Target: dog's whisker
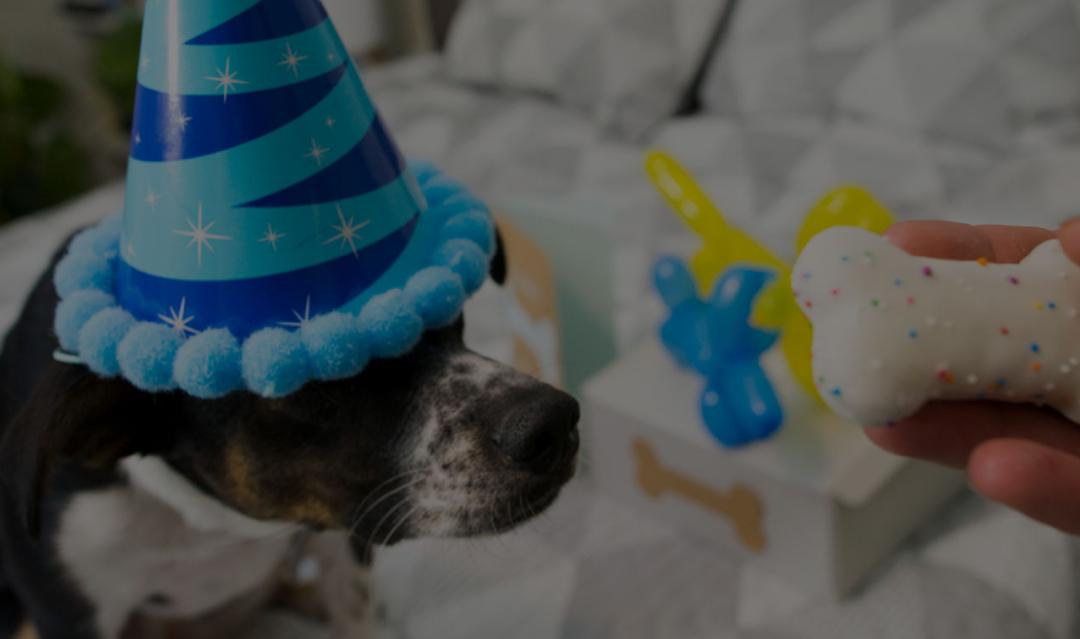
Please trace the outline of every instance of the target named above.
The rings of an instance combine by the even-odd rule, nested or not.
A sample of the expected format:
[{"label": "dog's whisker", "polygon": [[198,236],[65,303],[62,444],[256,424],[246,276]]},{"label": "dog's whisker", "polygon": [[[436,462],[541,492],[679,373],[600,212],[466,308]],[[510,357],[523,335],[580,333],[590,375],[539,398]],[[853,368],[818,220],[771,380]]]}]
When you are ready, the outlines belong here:
[{"label": "dog's whisker", "polygon": [[[368,516],[376,511],[379,505],[391,498],[406,492],[426,480],[426,476],[420,475],[408,482],[394,489],[388,491],[371,504],[357,519],[351,528],[353,534]],[[378,526],[373,532],[377,532]]]},{"label": "dog's whisker", "polygon": [[413,469],[394,476],[382,482],[369,492],[367,496],[357,505],[349,519],[352,523],[349,530],[350,535],[354,533],[359,525],[363,520],[363,516],[358,516],[359,513],[363,513],[369,502],[379,496],[380,491],[396,482],[414,478],[425,472],[425,469]]},{"label": "dog's whisker", "polygon": [[522,515],[526,517],[532,527],[536,525],[536,513],[529,501],[523,495],[519,495],[517,499],[518,503],[518,508]]},{"label": "dog's whisker", "polygon": [[488,514],[489,516],[489,521],[491,528],[491,533],[492,537],[497,536],[499,531],[495,516],[495,509],[491,509]]},{"label": "dog's whisker", "polygon": [[382,543],[385,547],[393,538],[394,534],[398,532],[420,509],[419,505],[415,505],[405,514],[389,532]]},{"label": "dog's whisker", "polygon": [[381,490],[395,482],[419,475],[426,470],[422,468],[414,468],[400,473],[389,478],[383,481],[373,488],[365,498],[361,501],[355,510],[360,511],[366,505],[368,501],[378,495]]},{"label": "dog's whisker", "polygon": [[[409,508],[411,505],[408,500],[404,500],[395,505],[389,510],[383,516],[376,525],[372,532],[371,538],[374,540],[379,538],[378,532],[382,529],[383,524],[393,520],[394,515],[404,508]],[[386,545],[384,541],[382,545]]]}]

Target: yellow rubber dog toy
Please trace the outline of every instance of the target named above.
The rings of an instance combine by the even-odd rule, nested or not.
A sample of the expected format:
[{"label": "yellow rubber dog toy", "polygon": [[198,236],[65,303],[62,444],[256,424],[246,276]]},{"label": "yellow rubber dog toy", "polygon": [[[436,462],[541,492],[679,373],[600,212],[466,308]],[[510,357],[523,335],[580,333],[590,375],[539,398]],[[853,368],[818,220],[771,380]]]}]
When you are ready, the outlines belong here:
[{"label": "yellow rubber dog toy", "polygon": [[[762,293],[756,305],[753,320],[758,327],[782,331],[781,347],[794,378],[812,395],[818,397],[813,378],[811,354],[812,344],[812,327],[797,307],[790,285],[791,266],[744,231],[729,224],[696,181],[672,156],[659,151],[651,151],[646,158],[646,168],[652,182],[674,211],[694,233],[703,239],[702,249],[690,260],[690,268],[702,295],[708,295],[720,275],[736,264],[763,266],[777,271],[775,282]],[[870,193],[856,187],[844,187],[831,192],[812,209],[805,220],[796,238],[796,256],[819,232],[838,226],[857,226],[876,233],[884,233],[896,220]]]}]

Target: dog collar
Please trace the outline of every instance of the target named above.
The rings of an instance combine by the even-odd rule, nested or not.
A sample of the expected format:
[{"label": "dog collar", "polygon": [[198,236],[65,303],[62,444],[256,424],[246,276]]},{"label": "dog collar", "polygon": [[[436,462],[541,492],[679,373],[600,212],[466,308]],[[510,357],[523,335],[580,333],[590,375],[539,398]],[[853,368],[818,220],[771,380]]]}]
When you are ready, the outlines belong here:
[{"label": "dog collar", "polygon": [[67,352],[61,349],[54,350],[53,357],[54,361],[64,364],[76,366],[86,364],[79,356],[75,354]]}]

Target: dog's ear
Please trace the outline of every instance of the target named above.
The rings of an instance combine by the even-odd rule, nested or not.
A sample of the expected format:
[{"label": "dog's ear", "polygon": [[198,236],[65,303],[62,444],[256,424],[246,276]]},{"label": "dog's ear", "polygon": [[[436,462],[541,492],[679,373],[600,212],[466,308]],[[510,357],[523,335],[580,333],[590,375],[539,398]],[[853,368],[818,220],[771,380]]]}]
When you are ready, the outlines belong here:
[{"label": "dog's ear", "polygon": [[508,265],[504,240],[501,232],[496,225],[496,250],[491,262],[490,271],[490,276],[495,283],[501,286],[505,284],[508,276]]},{"label": "dog's ear", "polygon": [[0,443],[0,466],[4,471],[0,477],[17,514],[22,518],[31,537],[39,538],[42,522],[42,501],[57,464],[64,460],[72,460],[87,468],[107,470],[129,455],[165,452],[171,444],[178,406],[173,405],[179,400],[173,395],[153,395],[141,392],[123,380],[99,378],[82,368],[53,363],[37,385],[29,401],[8,427]]}]

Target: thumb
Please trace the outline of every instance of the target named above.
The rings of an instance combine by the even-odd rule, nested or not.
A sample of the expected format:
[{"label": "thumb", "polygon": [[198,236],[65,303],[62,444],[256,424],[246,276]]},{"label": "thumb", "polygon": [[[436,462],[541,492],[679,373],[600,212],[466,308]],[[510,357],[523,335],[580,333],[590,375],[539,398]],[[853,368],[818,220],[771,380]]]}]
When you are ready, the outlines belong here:
[{"label": "thumb", "polygon": [[1076,263],[1080,264],[1080,217],[1076,217],[1066,222],[1058,231],[1058,236],[1062,244],[1064,250],[1068,257]]}]

